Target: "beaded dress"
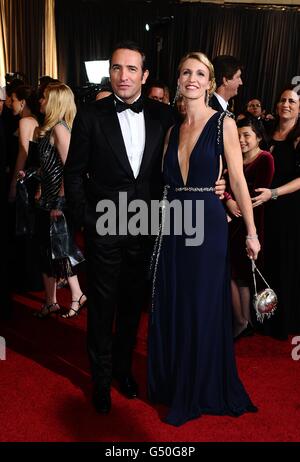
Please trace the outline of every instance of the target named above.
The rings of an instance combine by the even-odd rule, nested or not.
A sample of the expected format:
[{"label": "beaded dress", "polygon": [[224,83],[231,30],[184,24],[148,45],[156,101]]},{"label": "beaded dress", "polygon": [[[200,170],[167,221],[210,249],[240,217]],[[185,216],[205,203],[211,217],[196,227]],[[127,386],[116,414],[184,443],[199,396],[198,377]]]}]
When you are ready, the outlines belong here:
[{"label": "beaded dress", "polygon": [[175,125],[172,130],[164,162],[163,174],[165,183],[164,198],[170,201],[177,200],[185,207],[184,201],[190,201],[193,219],[193,226],[196,226],[196,214],[197,202],[203,201],[204,211],[198,230],[202,227],[204,232],[202,244],[196,246],[186,245],[186,238],[191,238],[190,233],[175,234],[175,220],[169,219],[170,232],[166,235],[164,229],[166,224],[163,210],[161,234],[157,238],[153,260],[153,291],[152,310],[149,322],[148,381],[150,401],[167,405],[169,409],[165,421],[176,426],[205,414],[227,415],[238,416],[246,412],[256,411],[238,376],[234,354],[230,292],[230,276],[228,260],[228,231],[226,215],[222,202],[214,192],[214,186],[219,174],[220,157],[223,153],[222,130],[225,113],[216,112],[206,123],[190,156],[189,170],[186,185],[183,181],[178,161],[179,125]]}]

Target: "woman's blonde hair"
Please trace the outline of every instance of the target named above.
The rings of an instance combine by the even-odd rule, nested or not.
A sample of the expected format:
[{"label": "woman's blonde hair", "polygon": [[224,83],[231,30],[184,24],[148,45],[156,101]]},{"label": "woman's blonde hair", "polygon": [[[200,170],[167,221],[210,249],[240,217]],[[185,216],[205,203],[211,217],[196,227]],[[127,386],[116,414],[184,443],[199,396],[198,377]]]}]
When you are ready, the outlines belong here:
[{"label": "woman's blonde hair", "polygon": [[44,93],[44,98],[46,99],[45,112],[45,119],[43,124],[39,131],[39,136],[42,137],[50,130],[60,121],[64,120],[68,126],[70,130],[71,130],[76,113],[76,107],[74,99],[74,95],[71,89],[66,84],[62,83],[51,83],[45,88]]},{"label": "woman's blonde hair", "polygon": [[210,95],[215,91],[216,87],[214,72],[214,68],[212,64],[208,58],[204,53],[196,51],[197,52],[190,52],[183,57],[180,61],[178,68],[179,75],[180,73],[184,63],[189,59],[194,59],[205,65],[208,68],[209,72],[210,87],[208,90],[208,94]]}]

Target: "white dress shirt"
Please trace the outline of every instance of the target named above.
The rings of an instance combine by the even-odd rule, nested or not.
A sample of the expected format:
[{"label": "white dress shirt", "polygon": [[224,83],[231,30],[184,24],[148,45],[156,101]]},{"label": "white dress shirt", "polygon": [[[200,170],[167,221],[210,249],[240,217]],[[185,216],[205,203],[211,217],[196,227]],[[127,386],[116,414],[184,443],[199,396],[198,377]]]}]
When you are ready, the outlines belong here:
[{"label": "white dress shirt", "polygon": [[[143,111],[136,113],[129,109],[127,109],[119,113],[117,113],[128,158],[134,176],[136,179],[139,173],[145,146],[145,126],[144,113]],[[115,97],[121,100],[116,94]]]},{"label": "white dress shirt", "polygon": [[224,111],[226,111],[228,106],[228,101],[225,101],[223,97],[222,97],[217,93],[215,92],[214,94],[218,100]]}]

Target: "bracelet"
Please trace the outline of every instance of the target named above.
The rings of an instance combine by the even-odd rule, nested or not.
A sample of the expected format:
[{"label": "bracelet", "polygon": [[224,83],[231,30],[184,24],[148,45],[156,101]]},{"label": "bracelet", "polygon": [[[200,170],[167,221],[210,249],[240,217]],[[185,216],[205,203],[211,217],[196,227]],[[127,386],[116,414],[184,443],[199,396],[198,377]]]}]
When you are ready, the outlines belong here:
[{"label": "bracelet", "polygon": [[278,189],[276,188],[274,189],[270,189],[271,193],[271,198],[272,200],[276,200],[278,197]]},{"label": "bracelet", "polygon": [[246,240],[249,239],[258,239],[258,235],[256,234],[252,234],[254,235],[246,235]]}]

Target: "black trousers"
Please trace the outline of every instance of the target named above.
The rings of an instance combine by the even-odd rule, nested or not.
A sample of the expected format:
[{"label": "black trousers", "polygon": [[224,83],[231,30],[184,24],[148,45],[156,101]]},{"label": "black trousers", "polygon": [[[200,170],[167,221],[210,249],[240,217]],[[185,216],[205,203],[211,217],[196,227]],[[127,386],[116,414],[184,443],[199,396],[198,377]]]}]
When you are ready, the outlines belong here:
[{"label": "black trousers", "polygon": [[88,319],[87,332],[88,352],[91,364],[92,376],[94,382],[101,387],[110,387],[112,376],[119,377],[130,374],[131,370],[133,350],[136,342],[136,338],[144,296],[146,273],[149,260],[146,239],[139,236],[135,237],[130,236],[114,238],[107,240],[85,235],[86,247],[87,278],[88,294]]}]

